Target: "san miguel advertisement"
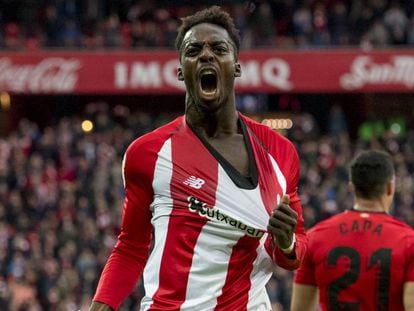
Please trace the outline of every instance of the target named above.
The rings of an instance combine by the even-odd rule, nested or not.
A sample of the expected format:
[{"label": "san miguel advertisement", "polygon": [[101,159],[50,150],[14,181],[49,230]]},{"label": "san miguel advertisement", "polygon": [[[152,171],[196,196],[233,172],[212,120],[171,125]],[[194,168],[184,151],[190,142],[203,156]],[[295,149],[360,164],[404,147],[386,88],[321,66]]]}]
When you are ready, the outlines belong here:
[{"label": "san miguel advertisement", "polygon": [[[25,94],[175,94],[184,92],[184,83],[177,80],[177,69],[180,65],[177,51],[147,51],[105,52],[0,52],[0,91]],[[276,93],[371,92],[414,92],[414,50],[390,50],[365,52],[360,50],[281,51],[277,50],[248,51],[240,54],[242,77],[235,80],[238,93],[253,93],[257,92]]]}]

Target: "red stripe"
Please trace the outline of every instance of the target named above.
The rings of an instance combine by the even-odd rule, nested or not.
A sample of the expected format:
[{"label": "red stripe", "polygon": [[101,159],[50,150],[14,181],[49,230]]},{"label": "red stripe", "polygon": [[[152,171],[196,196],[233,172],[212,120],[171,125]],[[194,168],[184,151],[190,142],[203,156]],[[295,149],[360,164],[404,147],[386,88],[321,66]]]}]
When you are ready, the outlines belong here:
[{"label": "red stripe", "polygon": [[[172,137],[172,148],[173,172],[170,187],[171,195],[173,199],[173,210],[170,215],[167,235],[159,275],[159,287],[153,297],[153,303],[149,310],[178,310],[185,300],[187,284],[195,247],[199,235],[207,219],[193,212],[189,211],[187,199],[190,194],[210,206],[215,206],[215,198],[217,186],[218,170],[217,162],[204,148],[188,127],[184,126],[181,130]],[[183,183],[190,176],[203,179],[205,183],[201,189],[194,189]]]},{"label": "red stripe", "polygon": [[276,207],[277,201],[276,195],[278,194],[283,195],[283,190],[279,183],[271,161],[268,153],[263,146],[259,144],[255,138],[250,139],[257,168],[258,175],[259,181],[259,185],[262,201],[266,209],[270,215],[275,207]]},{"label": "red stripe", "polygon": [[254,250],[258,247],[260,240],[256,238],[254,238],[247,236],[243,236],[233,248],[225,283],[223,287],[221,295],[218,297],[217,302],[216,311],[222,311],[235,310],[240,311],[247,310],[248,295],[251,285],[250,277],[253,267],[253,263],[257,255]]}]

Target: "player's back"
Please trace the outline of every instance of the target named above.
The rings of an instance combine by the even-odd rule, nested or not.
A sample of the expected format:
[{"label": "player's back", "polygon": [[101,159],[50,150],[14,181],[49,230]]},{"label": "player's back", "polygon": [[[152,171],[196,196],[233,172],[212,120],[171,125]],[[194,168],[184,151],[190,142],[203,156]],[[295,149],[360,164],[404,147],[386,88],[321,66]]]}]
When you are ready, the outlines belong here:
[{"label": "player's back", "polygon": [[407,225],[384,213],[370,213],[355,211],[347,211],[318,224],[308,232],[309,242],[309,248],[307,257],[304,263],[304,268],[297,271],[296,282],[304,284],[317,285],[320,290],[320,302],[322,310],[404,310],[402,301],[403,283],[409,279],[413,281],[413,272],[408,272],[408,266],[413,257],[408,246],[414,241],[414,231]]}]

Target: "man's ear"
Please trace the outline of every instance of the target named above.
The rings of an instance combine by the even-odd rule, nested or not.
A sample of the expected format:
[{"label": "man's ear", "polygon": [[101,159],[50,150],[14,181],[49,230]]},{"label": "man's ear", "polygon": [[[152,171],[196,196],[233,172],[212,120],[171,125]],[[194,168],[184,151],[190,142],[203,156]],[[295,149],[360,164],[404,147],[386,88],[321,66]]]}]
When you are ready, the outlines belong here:
[{"label": "man's ear", "polygon": [[395,177],[387,183],[386,189],[387,195],[393,195],[395,191]]},{"label": "man's ear", "polygon": [[236,77],[240,77],[242,73],[240,63],[236,62],[235,65],[235,69],[234,76]]},{"label": "man's ear", "polygon": [[184,81],[183,72],[182,74],[182,69],[180,66],[177,71],[177,76],[179,81]]}]

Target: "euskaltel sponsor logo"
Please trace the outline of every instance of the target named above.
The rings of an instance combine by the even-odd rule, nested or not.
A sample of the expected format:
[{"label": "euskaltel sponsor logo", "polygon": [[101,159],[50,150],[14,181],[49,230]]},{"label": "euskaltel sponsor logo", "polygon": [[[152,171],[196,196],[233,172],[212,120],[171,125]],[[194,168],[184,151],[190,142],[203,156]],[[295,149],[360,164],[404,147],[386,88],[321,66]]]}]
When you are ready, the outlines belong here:
[{"label": "euskaltel sponsor logo", "polygon": [[340,84],[344,89],[351,90],[358,89],[368,85],[400,84],[410,88],[414,88],[414,56],[404,55],[392,57],[388,63],[375,63],[372,59],[372,57],[366,56],[360,56],[356,57],[351,65],[349,73],[343,74],[340,78]]},{"label": "euskaltel sponsor logo", "polygon": [[4,89],[16,92],[40,93],[47,92],[53,93],[60,92],[70,92],[75,89],[78,79],[78,71],[81,66],[81,61],[75,58],[48,57],[43,59],[37,63],[31,64],[14,64],[10,58],[4,57],[0,59],[0,89]]}]

